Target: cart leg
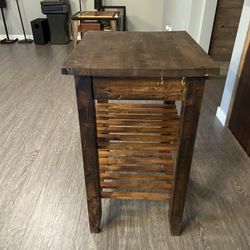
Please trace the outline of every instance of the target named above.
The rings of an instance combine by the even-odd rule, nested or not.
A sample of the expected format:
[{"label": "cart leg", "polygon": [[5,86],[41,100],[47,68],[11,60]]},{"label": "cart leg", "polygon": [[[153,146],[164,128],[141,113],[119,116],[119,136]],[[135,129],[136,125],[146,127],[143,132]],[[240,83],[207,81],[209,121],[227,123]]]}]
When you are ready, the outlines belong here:
[{"label": "cart leg", "polygon": [[111,31],[117,31],[117,21],[115,20],[111,20]]},{"label": "cart leg", "polygon": [[75,76],[77,99],[79,116],[81,137],[82,151],[83,158],[84,164],[84,169],[86,190],[87,202],[89,219],[90,231],[93,233],[98,233],[100,230],[100,225],[102,209],[101,204],[99,166],[98,157],[96,128],[95,113],[95,109],[94,102],[92,96],[92,81],[90,77]]},{"label": "cart leg", "polygon": [[73,47],[75,48],[77,44],[77,39],[78,31],[79,21],[77,20],[71,20],[72,29],[73,43]]},{"label": "cart leg", "polygon": [[181,235],[181,224],[183,215],[184,207],[190,172],[193,152],[198,124],[199,117],[205,83],[205,80],[201,78],[197,78],[195,79],[187,79],[187,92],[185,101],[183,102],[181,114],[182,126],[179,142],[179,148],[177,154],[175,174],[174,176],[173,191],[170,203],[169,218],[171,234],[174,235]]}]

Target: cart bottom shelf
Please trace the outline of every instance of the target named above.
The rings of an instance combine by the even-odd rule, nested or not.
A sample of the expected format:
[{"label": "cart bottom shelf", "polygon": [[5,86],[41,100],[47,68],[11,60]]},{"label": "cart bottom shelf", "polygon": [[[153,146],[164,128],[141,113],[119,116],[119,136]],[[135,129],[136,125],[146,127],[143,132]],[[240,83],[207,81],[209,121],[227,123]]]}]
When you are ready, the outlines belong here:
[{"label": "cart bottom shelf", "polygon": [[169,200],[171,196],[175,163],[174,157],[176,153],[180,128],[180,120],[176,108],[174,104],[129,104],[107,103],[96,103],[96,110],[97,134],[98,143],[99,165],[101,194],[102,198],[128,199],[143,200]]}]

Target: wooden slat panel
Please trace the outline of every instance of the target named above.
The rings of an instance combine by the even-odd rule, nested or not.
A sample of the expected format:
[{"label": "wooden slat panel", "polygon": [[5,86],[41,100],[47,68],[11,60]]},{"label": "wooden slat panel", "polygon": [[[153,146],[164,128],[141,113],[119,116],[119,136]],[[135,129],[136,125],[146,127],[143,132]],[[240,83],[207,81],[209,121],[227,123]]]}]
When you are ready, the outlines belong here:
[{"label": "wooden slat panel", "polygon": [[122,157],[124,158],[100,158],[99,161],[100,164],[160,164],[166,166],[172,165],[173,163],[173,161],[171,160],[153,159],[149,158],[150,159],[144,158],[127,158]]},{"label": "wooden slat panel", "polygon": [[[100,174],[102,189],[129,190],[140,191],[164,190],[168,191],[172,190],[172,182],[175,162],[173,161],[171,152],[176,150],[180,127],[180,120],[176,109],[175,104],[138,104],[96,103],[97,113],[96,111],[97,125],[98,147]],[[105,197],[121,199],[166,199],[166,194],[129,192],[124,193],[116,192],[104,192]]]},{"label": "wooden slat panel", "polygon": [[161,122],[157,121],[147,121],[141,120],[143,121],[137,121],[122,119],[121,120],[117,119],[104,120],[100,120],[97,118],[96,122],[98,126],[103,125],[123,126],[133,126],[142,127],[149,126],[154,127],[152,126],[158,127],[175,126],[179,126],[180,124],[180,123],[179,119],[174,120],[162,121]]},{"label": "wooden slat panel", "polygon": [[146,103],[148,104],[128,103],[97,103],[96,106],[98,108],[97,111],[101,108],[116,109],[120,110],[125,109],[158,109],[171,110],[175,110],[175,106],[171,104],[157,104],[151,103],[153,104]]},{"label": "wooden slat panel", "polygon": [[176,110],[166,109],[153,108],[147,109],[138,108],[130,109],[121,109],[121,110],[114,108],[107,108],[103,107],[105,108],[99,108],[97,112],[97,116],[100,114],[104,114],[106,113],[112,115],[120,114],[123,115],[134,114],[149,115],[147,114],[154,115],[166,115],[177,114],[177,112]]},{"label": "wooden slat panel", "polygon": [[118,149],[135,150],[140,150],[159,151],[169,151],[176,150],[177,146],[177,144],[173,144],[147,143],[117,143],[107,142],[109,143],[104,142],[100,142],[98,143],[99,149],[112,150]]},{"label": "wooden slat panel", "polygon": [[178,133],[179,131],[179,126],[169,127],[163,128],[155,127],[147,128],[149,127],[144,128],[132,127],[104,127],[99,126],[97,129],[98,133],[128,133],[139,134],[143,134],[147,133],[148,134],[152,134],[156,133],[159,134],[163,134]]},{"label": "wooden slat panel", "polygon": [[104,157],[115,156],[124,157],[128,156],[133,157],[145,157],[158,158],[167,160],[168,159],[172,159],[172,157],[171,153],[163,152],[165,153],[157,152],[153,152],[153,153],[146,151],[118,151],[120,150],[112,151],[105,151],[99,150],[99,157]]},{"label": "wooden slat panel", "polygon": [[156,142],[170,142],[177,141],[177,135],[173,136],[173,135],[151,135],[127,135],[109,134],[99,134],[98,137],[99,141],[108,140],[128,141],[137,141]]},{"label": "wooden slat panel", "polygon": [[170,195],[167,193],[155,193],[137,192],[102,192],[101,195],[102,198],[107,198],[124,199],[143,200],[168,200],[170,199]]},{"label": "wooden slat panel", "polygon": [[152,182],[154,183],[145,182],[147,183],[137,182],[130,183],[120,182],[101,182],[101,187],[104,188],[116,189],[131,190],[167,190],[171,191],[172,187],[172,185],[167,183],[160,183]]},{"label": "wooden slat panel", "polygon": [[96,118],[99,119],[118,119],[135,120],[151,120],[164,121],[168,120],[172,118],[177,119],[175,118],[179,118],[177,114],[178,113],[169,114],[166,116],[167,115],[162,115],[140,114],[142,115],[136,114],[138,115],[124,114],[116,113],[112,114],[108,113],[109,114],[102,113],[98,114],[97,112]]},{"label": "wooden slat panel", "polygon": [[161,166],[108,166],[100,165],[100,170],[105,171],[117,171],[134,172],[156,172],[167,173],[169,174],[173,172],[173,164],[167,166],[169,167]]},{"label": "wooden slat panel", "polygon": [[185,86],[181,83],[181,79],[174,79],[162,80],[161,78],[153,79],[149,79],[113,78],[109,78],[93,77],[93,87],[94,97],[97,99],[109,99],[136,100],[140,99],[159,100],[184,100],[185,94]]},{"label": "wooden slat panel", "polygon": [[154,181],[167,180],[171,181],[173,178],[173,176],[172,175],[160,174],[121,174],[105,173],[101,173],[100,176],[101,178],[106,179],[113,179],[130,180],[137,180]]}]

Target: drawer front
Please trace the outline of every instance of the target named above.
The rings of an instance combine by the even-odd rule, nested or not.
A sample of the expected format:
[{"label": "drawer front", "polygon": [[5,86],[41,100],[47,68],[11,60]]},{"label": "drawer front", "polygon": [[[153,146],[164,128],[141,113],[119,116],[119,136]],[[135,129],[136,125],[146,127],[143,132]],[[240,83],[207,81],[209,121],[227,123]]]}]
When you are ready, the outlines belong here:
[{"label": "drawer front", "polygon": [[124,100],[184,100],[186,93],[186,86],[182,79],[178,78],[159,78],[147,79],[117,78],[113,78],[93,77],[93,91],[95,99]]}]

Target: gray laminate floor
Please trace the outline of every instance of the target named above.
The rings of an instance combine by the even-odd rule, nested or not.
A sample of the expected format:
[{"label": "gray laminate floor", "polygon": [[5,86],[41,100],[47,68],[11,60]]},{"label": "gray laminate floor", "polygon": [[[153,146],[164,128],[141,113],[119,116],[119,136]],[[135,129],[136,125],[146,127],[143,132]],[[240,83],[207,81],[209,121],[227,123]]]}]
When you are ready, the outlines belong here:
[{"label": "gray laminate floor", "polygon": [[119,250],[150,249],[154,250],[197,249],[250,249],[250,160],[239,146],[228,130],[223,128],[215,118],[216,107],[219,103],[224,84],[223,80],[210,80],[207,85],[198,133],[184,218],[184,231],[181,237],[170,237],[167,214],[168,204],[164,202],[125,201],[107,200],[103,202],[102,233],[93,236],[89,233],[79,135],[76,104],[72,77],[60,75],[60,66],[71,50],[71,46],[42,46],[14,44],[16,45],[0,45],[0,249],[90,249]]}]

